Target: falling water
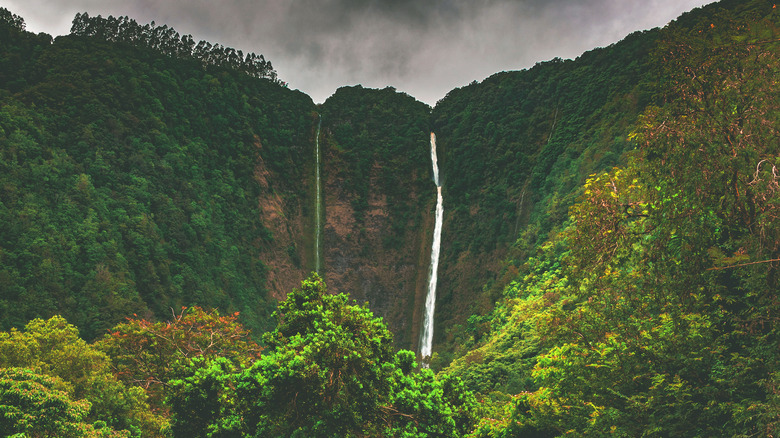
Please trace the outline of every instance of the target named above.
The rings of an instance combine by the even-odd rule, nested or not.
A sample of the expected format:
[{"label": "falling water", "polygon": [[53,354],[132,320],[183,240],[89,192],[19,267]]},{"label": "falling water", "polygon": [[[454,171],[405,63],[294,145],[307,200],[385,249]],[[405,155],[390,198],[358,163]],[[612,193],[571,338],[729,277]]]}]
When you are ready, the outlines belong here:
[{"label": "falling water", "polygon": [[420,351],[423,361],[427,361],[432,352],[432,345],[434,321],[434,312],[436,295],[437,273],[439,258],[443,213],[443,204],[442,189],[440,184],[436,150],[436,138],[434,133],[431,133],[431,155],[434,177],[434,181],[437,187],[437,202],[435,214],[435,223],[431,256],[428,293],[426,299],[423,329],[421,337],[421,347]]},{"label": "falling water", "polygon": [[320,151],[319,142],[321,123],[321,116],[320,114],[316,133],[315,144],[316,163],[315,166],[315,185],[316,189],[315,200],[315,234],[314,269],[319,274],[321,265],[320,258],[321,221],[322,217],[321,195],[320,160],[321,155]]}]

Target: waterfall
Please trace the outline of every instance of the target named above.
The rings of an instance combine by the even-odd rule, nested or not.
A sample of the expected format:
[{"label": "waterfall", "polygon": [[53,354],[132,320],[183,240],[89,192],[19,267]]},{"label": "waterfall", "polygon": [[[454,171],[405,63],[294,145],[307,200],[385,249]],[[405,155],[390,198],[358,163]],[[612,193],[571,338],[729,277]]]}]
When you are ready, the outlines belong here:
[{"label": "waterfall", "polygon": [[439,259],[443,214],[443,205],[442,188],[440,183],[436,149],[436,138],[434,133],[431,133],[430,143],[431,145],[431,155],[434,179],[437,189],[437,201],[435,213],[435,222],[433,240],[431,254],[431,262],[429,274],[429,281],[428,292],[426,297],[423,327],[421,338],[421,343],[420,352],[424,362],[428,360],[432,353],[432,344],[434,324],[434,313],[436,296],[437,274]]},{"label": "waterfall", "polygon": [[314,263],[314,268],[315,272],[319,273],[321,268],[320,255],[320,246],[322,222],[321,188],[320,165],[321,154],[319,143],[321,124],[321,115],[319,115],[318,123],[315,140],[315,152],[316,156],[315,163],[315,236]]}]

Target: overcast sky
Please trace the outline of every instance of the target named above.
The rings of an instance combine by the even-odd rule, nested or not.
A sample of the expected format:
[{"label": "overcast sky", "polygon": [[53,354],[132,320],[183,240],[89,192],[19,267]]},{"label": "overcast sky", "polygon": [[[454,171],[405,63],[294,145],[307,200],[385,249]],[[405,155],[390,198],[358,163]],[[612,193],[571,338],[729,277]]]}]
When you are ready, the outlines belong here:
[{"label": "overcast sky", "polygon": [[713,1],[702,0],[0,0],[1,6],[24,18],[30,31],[61,35],[69,33],[71,20],[77,12],[87,12],[91,15],[126,15],[142,24],[152,21],[174,27],[181,34],[191,34],[194,38],[264,55],[290,87],[304,91],[320,104],[340,86],[360,84],[377,88],[392,86],[432,105],[450,90],[501,71],[522,69],[555,57],[574,58],[587,50],[617,42],[633,31],[661,27],[684,12]]}]

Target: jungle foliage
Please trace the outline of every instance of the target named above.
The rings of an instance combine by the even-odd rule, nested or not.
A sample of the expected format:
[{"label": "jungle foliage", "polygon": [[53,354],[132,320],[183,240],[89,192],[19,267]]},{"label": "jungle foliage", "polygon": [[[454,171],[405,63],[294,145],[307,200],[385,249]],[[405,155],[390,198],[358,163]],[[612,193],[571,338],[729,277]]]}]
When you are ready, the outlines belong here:
[{"label": "jungle foliage", "polygon": [[284,299],[274,314],[278,326],[263,336],[268,347],[264,350],[248,338],[248,333],[237,321],[237,315],[220,316],[218,312],[187,308],[167,322],[154,323],[134,317],[115,327],[98,342],[90,344],[81,339],[76,328],[61,317],[32,320],[23,331],[0,332],[0,424],[3,430],[37,436],[88,437],[243,437],[290,436],[329,437],[392,436],[418,437],[467,435],[477,422],[477,400],[459,379],[419,368],[414,353],[406,350],[394,351],[392,336],[385,324],[365,307],[354,304],[346,294],[329,294],[320,278],[315,273]]}]

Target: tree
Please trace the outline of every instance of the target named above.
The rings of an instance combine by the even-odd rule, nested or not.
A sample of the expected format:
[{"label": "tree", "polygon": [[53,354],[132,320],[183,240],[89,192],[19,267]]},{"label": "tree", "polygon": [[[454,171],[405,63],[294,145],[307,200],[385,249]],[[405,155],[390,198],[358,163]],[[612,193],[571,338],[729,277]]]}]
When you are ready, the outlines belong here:
[{"label": "tree", "polygon": [[23,18],[15,14],[11,13],[8,9],[4,8],[0,8],[0,22],[13,28],[19,31],[24,31],[26,27],[25,22]]},{"label": "tree", "polygon": [[64,438],[130,438],[129,431],[118,432],[109,427],[103,421],[90,424],[86,422],[91,404],[85,400],[72,400],[69,385],[60,378],[36,373],[26,368],[0,368],[0,429],[5,436],[43,437],[54,436]]},{"label": "tree", "polygon": [[13,329],[8,332],[0,332],[0,367],[5,368],[21,367],[34,370],[36,373],[61,379],[67,386],[57,388],[64,390],[75,400],[86,400],[87,409],[84,419],[91,421],[102,421],[117,429],[126,429],[152,437],[161,435],[161,430],[166,426],[166,421],[150,412],[145,393],[141,390],[128,388],[115,378],[111,371],[109,358],[102,352],[87,343],[79,337],[78,329],[58,315],[47,320],[35,319],[29,322],[23,332]]},{"label": "tree", "polygon": [[178,378],[169,382],[172,389],[166,402],[171,408],[171,414],[174,419],[171,430],[174,437],[198,437],[221,438],[233,437],[239,438],[244,436],[244,422],[241,416],[241,411],[237,408],[239,401],[236,397],[236,387],[235,383],[240,371],[235,364],[223,357],[209,359],[200,357],[193,360],[183,369]]},{"label": "tree", "polygon": [[199,307],[185,308],[178,314],[174,314],[171,322],[152,322],[145,319],[129,318],[114,328],[96,345],[111,358],[114,371],[120,379],[127,384],[143,388],[149,393],[152,404],[161,409],[163,400],[170,392],[169,381],[180,377],[193,359],[198,358],[208,359],[227,358],[236,368],[249,365],[259,357],[262,348],[250,338],[250,332],[238,322],[238,312],[221,317],[217,310],[206,311]]},{"label": "tree", "polygon": [[477,419],[477,403],[474,396],[459,378],[443,374],[437,376],[428,368],[418,370],[414,353],[407,350],[398,351],[392,364],[385,364],[391,375],[392,387],[390,404],[382,408],[384,412],[385,422],[384,435],[390,437],[456,437],[465,436],[472,431]]},{"label": "tree", "polygon": [[168,400],[173,416],[173,433],[178,437],[300,436],[315,437],[398,436],[415,437],[464,435],[474,424],[474,397],[457,378],[436,377],[429,369],[417,374],[414,353],[405,350],[393,355],[392,336],[380,318],[375,318],[366,307],[350,304],[346,294],[330,295],[319,276],[312,274],[279,305],[276,315],[278,326],[263,337],[269,347],[264,356],[247,369],[239,370],[224,358],[193,361],[185,373],[170,384],[175,388]]},{"label": "tree", "polygon": [[390,383],[388,373],[381,365],[392,360],[392,336],[380,318],[375,318],[367,308],[350,304],[346,294],[331,295],[326,293],[326,286],[320,277],[313,274],[281,302],[275,314],[278,321],[276,329],[263,337],[271,352],[242,374],[238,381],[238,398],[254,401],[246,418],[249,429],[254,436],[302,434],[309,436],[351,436],[378,428],[382,412],[380,407],[389,402]]}]

